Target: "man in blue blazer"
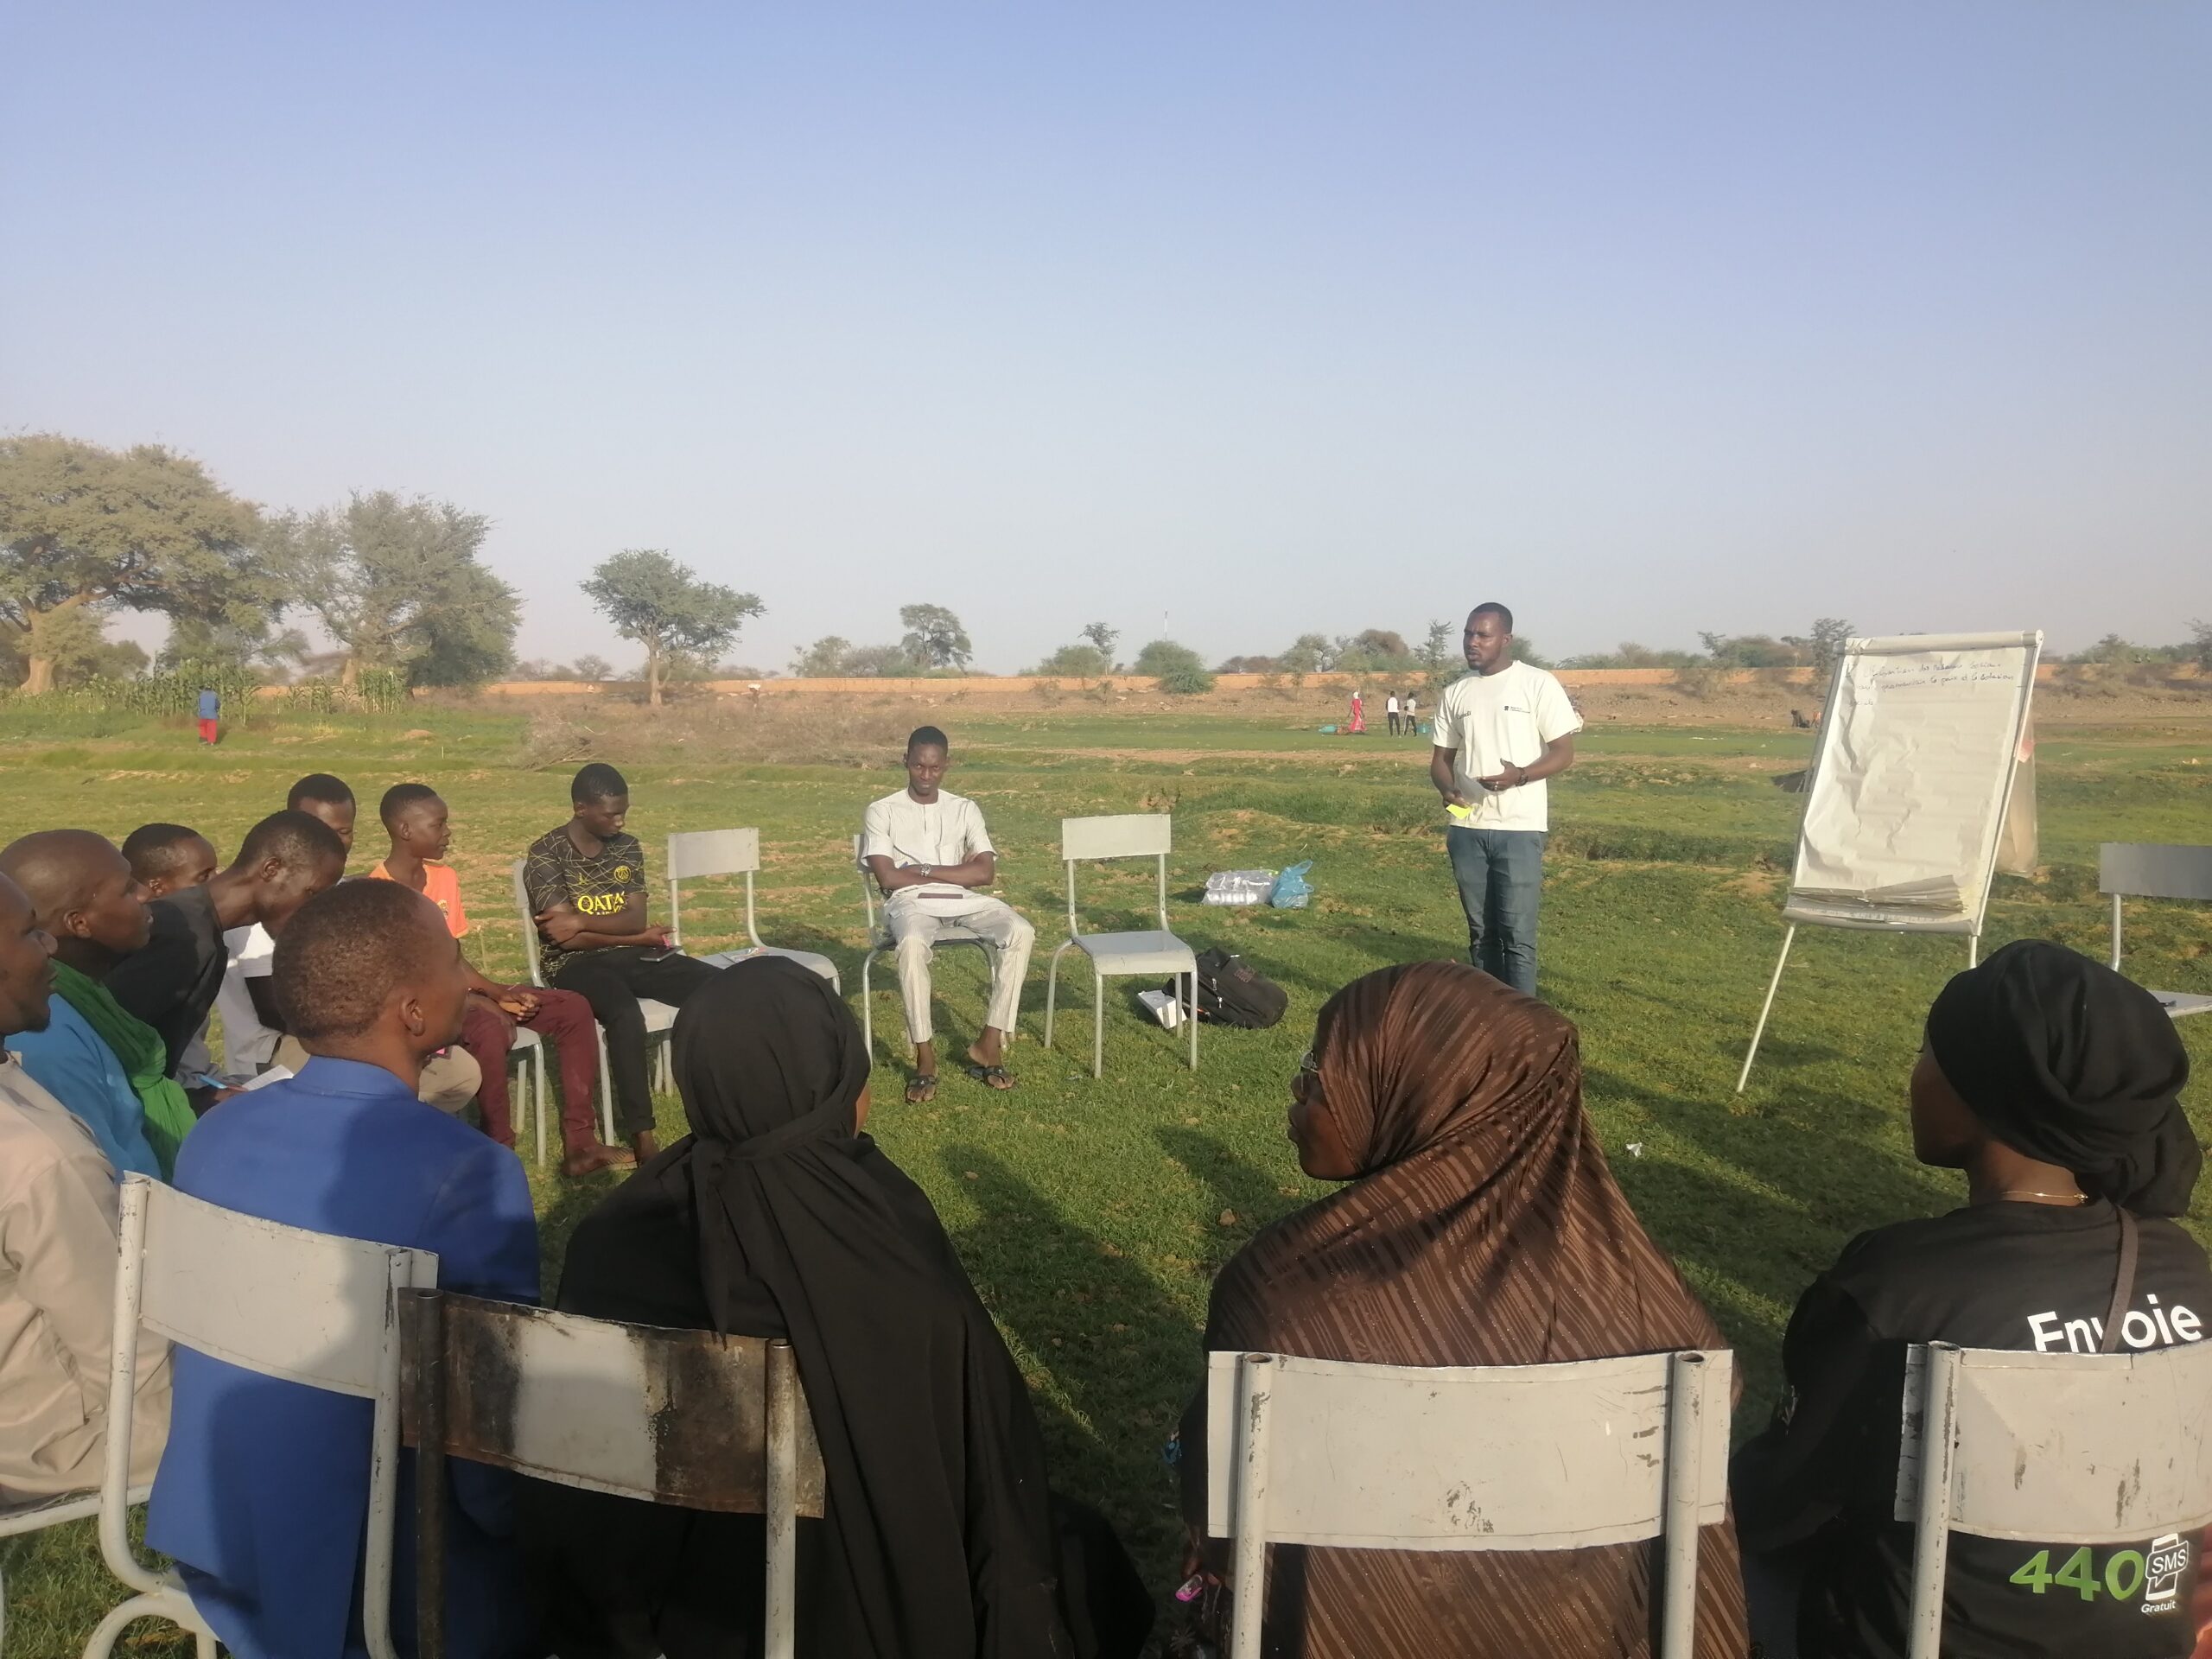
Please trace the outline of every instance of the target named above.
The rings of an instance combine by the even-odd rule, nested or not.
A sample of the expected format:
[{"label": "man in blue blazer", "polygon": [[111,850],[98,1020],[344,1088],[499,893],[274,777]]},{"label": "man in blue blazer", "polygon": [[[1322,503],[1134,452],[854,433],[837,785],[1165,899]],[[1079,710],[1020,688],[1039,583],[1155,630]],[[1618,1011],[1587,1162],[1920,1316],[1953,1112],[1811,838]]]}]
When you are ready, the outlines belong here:
[{"label": "man in blue blazer", "polygon": [[[301,1228],[436,1252],[443,1289],[531,1304],[539,1296],[536,1226],[524,1176],[514,1154],[415,1096],[424,1057],[458,1039],[467,985],[458,947],[432,903],[399,883],[340,883],[304,905],[279,938],[273,974],[279,1007],[312,1058],[296,1077],[227,1099],[210,1111],[186,1142],[175,1174],[180,1190],[229,1209]],[[334,1659],[365,1654],[358,1578],[364,1555],[372,1408],[371,1402],[257,1375],[177,1346],[172,1427],[149,1509],[147,1541],[175,1558],[196,1606],[238,1659]],[[502,1659],[527,1651],[530,1634],[512,1535],[510,1478],[499,1470],[449,1461],[448,1639],[454,1659]],[[403,1467],[391,1625],[404,1651],[413,1650],[412,1455]]]}]

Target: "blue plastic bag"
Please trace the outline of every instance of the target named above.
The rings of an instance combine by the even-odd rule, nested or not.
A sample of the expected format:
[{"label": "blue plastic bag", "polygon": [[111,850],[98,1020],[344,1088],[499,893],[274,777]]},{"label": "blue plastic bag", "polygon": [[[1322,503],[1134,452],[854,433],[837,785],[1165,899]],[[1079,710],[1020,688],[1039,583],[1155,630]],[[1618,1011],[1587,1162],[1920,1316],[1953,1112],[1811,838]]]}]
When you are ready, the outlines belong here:
[{"label": "blue plastic bag", "polygon": [[1268,902],[1274,908],[1303,908],[1309,905],[1314,889],[1305,877],[1313,866],[1310,859],[1285,868],[1276,879],[1270,892]]}]

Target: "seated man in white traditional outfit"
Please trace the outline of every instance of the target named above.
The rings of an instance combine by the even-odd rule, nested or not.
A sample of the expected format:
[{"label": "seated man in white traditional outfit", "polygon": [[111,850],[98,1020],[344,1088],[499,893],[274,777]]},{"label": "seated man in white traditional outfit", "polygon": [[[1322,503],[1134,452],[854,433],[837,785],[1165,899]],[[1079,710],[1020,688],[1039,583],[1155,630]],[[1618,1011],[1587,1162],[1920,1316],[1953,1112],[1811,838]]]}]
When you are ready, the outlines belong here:
[{"label": "seated man in white traditional outfit", "polygon": [[976,804],[940,787],[949,764],[948,739],[939,728],[926,725],[912,732],[905,753],[907,787],[869,804],[865,817],[861,857],[885,896],[885,925],[896,946],[898,971],[908,1031],[916,1050],[915,1071],[905,1095],[911,1104],[934,1098],[937,1067],[931,1008],[932,946],[941,940],[964,936],[980,939],[991,948],[993,975],[986,1024],[968,1051],[968,1075],[994,1089],[1010,1089],[1015,1081],[1002,1065],[1006,1039],[1014,1025],[1035,929],[1007,904],[980,891],[996,880],[996,855]]}]

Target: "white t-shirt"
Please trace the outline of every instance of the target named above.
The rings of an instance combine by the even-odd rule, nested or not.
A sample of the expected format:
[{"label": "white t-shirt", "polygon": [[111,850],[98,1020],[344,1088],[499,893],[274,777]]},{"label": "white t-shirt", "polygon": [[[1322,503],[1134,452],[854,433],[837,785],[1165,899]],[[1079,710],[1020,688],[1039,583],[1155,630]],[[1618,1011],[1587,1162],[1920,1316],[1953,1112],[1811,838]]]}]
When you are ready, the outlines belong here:
[{"label": "white t-shirt", "polygon": [[1547,785],[1541,779],[1494,793],[1484,789],[1477,779],[1541,760],[1548,743],[1580,730],[1582,724],[1558,678],[1548,671],[1516,661],[1492,676],[1468,676],[1446,689],[1433,720],[1433,747],[1454,752],[1453,771],[1458,791],[1474,808],[1467,825],[1481,829],[1543,831],[1548,829]]},{"label": "white t-shirt", "polygon": [[[955,866],[980,853],[995,852],[980,810],[971,800],[941,790],[934,801],[921,804],[904,789],[870,804],[864,817],[861,857],[885,856],[896,867],[918,864],[934,867]],[[894,890],[893,899],[907,894],[965,895],[968,890],[951,883],[928,882]]]},{"label": "white t-shirt", "polygon": [[256,1013],[246,981],[267,977],[273,972],[273,938],[258,923],[226,931],[222,938],[230,957],[214,1005],[222,1023],[225,1057],[222,1074],[227,1077],[251,1077],[257,1067],[270,1060],[281,1033],[262,1024]]},{"label": "white t-shirt", "polygon": [[1399,698],[1393,693],[1386,699],[1386,713],[1394,714],[1399,712]]}]

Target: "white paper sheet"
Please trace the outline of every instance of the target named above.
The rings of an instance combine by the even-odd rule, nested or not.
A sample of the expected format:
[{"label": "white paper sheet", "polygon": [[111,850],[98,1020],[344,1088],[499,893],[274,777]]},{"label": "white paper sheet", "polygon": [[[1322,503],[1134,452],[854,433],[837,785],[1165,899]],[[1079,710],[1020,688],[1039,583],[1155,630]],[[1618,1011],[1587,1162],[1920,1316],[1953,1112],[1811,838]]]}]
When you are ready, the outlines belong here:
[{"label": "white paper sheet", "polygon": [[2024,736],[2042,636],[2033,632],[1853,639],[1839,664],[1823,721],[1785,917],[1793,921],[1853,927],[1956,933],[1979,932]]}]

